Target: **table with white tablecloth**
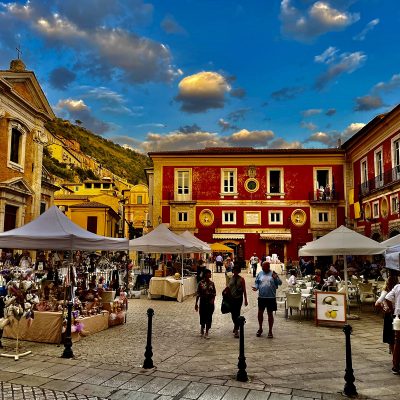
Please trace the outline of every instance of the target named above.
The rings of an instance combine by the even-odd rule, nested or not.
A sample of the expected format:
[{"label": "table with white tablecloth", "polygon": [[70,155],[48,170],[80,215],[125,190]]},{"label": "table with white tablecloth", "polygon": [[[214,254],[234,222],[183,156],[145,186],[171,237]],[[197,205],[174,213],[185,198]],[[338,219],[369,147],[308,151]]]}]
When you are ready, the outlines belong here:
[{"label": "table with white tablecloth", "polygon": [[197,292],[197,284],[196,277],[188,277],[183,279],[183,285],[182,283],[182,279],[177,280],[173,277],[153,277],[150,281],[148,293],[149,299],[153,296],[164,296],[169,297],[176,298],[178,302],[182,302],[184,298],[188,296],[193,295]]}]

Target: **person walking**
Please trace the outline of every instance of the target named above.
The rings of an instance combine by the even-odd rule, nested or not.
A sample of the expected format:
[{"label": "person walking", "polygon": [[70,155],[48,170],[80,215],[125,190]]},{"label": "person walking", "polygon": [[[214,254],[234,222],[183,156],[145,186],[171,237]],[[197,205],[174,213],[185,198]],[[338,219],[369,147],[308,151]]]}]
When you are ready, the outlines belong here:
[{"label": "person walking", "polygon": [[389,346],[389,353],[393,355],[394,342],[393,319],[393,315],[390,309],[388,304],[385,299],[386,295],[391,291],[398,282],[398,275],[397,271],[390,270],[386,283],[381,292],[380,297],[376,300],[375,307],[381,307],[384,313],[383,334],[383,343],[387,343]]},{"label": "person walking", "polygon": [[215,303],[216,291],[214,283],[211,280],[211,271],[208,269],[204,269],[204,278],[199,282],[198,286],[195,306],[195,310],[199,312],[201,331],[200,333],[203,338],[209,339],[209,331],[211,327],[212,323],[212,317],[215,309],[214,304]]},{"label": "person walking", "polygon": [[259,272],[256,278],[255,283],[252,289],[259,292],[258,297],[258,316],[259,328],[256,335],[258,337],[262,336],[263,328],[263,316],[265,309],[267,309],[269,330],[268,333],[268,338],[273,338],[273,334],[272,330],[274,321],[273,312],[277,310],[276,295],[276,289],[283,283],[275,271],[271,271],[269,261],[262,262],[262,271]]},{"label": "person walking", "polygon": [[[400,284],[396,284],[392,290],[385,296],[385,299],[388,304],[391,313],[397,316],[400,316]],[[400,330],[396,330],[394,333],[394,344],[392,358],[393,367],[392,368],[392,373],[397,375],[400,374]]]},{"label": "person walking", "polygon": [[252,270],[253,276],[254,277],[256,277],[256,273],[259,260],[259,259],[256,254],[257,253],[253,253],[253,255],[250,259],[250,266]]},{"label": "person walking", "polygon": [[216,272],[222,272],[223,260],[223,258],[220,252],[215,259],[216,263]]},{"label": "person walking", "polygon": [[226,290],[229,294],[230,302],[231,315],[234,326],[233,333],[235,338],[239,338],[239,326],[238,319],[240,315],[243,302],[243,298],[245,306],[249,305],[248,304],[247,294],[246,290],[245,279],[239,275],[241,271],[240,266],[236,265],[233,268],[233,275],[230,279]]}]

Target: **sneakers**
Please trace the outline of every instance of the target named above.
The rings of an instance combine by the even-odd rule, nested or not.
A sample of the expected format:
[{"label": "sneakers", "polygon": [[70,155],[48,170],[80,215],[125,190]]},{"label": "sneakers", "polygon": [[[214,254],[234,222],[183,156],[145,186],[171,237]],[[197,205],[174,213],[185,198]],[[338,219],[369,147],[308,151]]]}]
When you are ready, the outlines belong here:
[{"label": "sneakers", "polygon": [[206,339],[210,339],[209,334],[210,333],[206,332],[203,337]]},{"label": "sneakers", "polygon": [[400,374],[400,372],[399,368],[397,368],[393,367],[391,370],[393,374],[398,375]]}]

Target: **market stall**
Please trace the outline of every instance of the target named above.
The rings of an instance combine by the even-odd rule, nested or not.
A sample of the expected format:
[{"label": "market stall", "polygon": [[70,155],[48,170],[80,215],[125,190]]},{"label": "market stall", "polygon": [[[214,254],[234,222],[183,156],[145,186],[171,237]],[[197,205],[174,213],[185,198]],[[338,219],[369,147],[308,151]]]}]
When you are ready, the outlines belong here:
[{"label": "market stall", "polygon": [[[182,299],[188,295],[186,292],[192,293],[192,286],[189,279],[185,285],[183,266],[183,256],[185,253],[196,252],[203,252],[204,247],[189,241],[180,235],[177,235],[168,229],[167,224],[161,224],[148,234],[136,239],[130,240],[129,247],[132,250],[140,251],[148,253],[181,254],[181,272],[179,280],[174,279],[174,283],[179,282],[180,288],[167,292],[175,294],[177,299]],[[167,287],[172,286],[172,282],[170,282],[165,279],[157,282],[157,278],[153,277],[150,281],[149,286],[151,295],[162,294],[157,292],[165,292]]]},{"label": "market stall", "polygon": [[181,279],[176,279],[173,277],[153,277],[150,281],[148,296],[150,298],[154,298],[158,296],[163,296],[172,298],[176,298],[178,302],[182,302],[184,299],[184,297],[190,296],[196,294],[197,290],[197,283],[195,277],[189,277],[183,278],[183,284]]},{"label": "market stall", "polygon": [[[96,268],[89,254],[85,261],[80,251],[85,250],[98,250],[119,251],[128,249],[128,240],[124,239],[110,238],[94,234],[83,229],[68,219],[57,207],[53,206],[33,221],[19,228],[5,232],[0,233],[0,248],[28,249],[62,251],[69,250],[71,254],[68,260],[57,259],[58,267],[54,269],[47,268],[44,258],[41,262],[38,255],[37,261],[33,267],[31,260],[10,268],[10,263],[2,268],[3,278],[7,273],[7,294],[5,298],[6,307],[4,337],[17,337],[28,340],[43,341],[53,343],[59,341],[64,321],[65,304],[68,300],[72,301],[75,307],[73,321],[75,328],[71,332],[86,334],[94,333],[109,326],[109,319],[113,314],[113,320],[120,319],[122,304],[110,305],[110,311],[103,311],[99,293],[96,286]],[[76,272],[78,265],[88,269],[93,268],[90,282]],[[79,282],[84,283],[88,289],[83,293],[79,293]],[[27,309],[26,303],[27,299],[32,301]],[[73,290],[77,286],[77,295]],[[73,251],[78,251],[73,258]],[[109,269],[113,269],[112,262]],[[35,272],[39,277],[35,278]]]}]

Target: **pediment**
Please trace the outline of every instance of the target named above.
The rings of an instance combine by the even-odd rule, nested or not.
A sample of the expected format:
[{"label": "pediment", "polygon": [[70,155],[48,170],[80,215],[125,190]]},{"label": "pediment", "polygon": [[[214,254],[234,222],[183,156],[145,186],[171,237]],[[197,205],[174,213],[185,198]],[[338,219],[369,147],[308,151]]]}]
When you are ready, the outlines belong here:
[{"label": "pediment", "polygon": [[0,77],[11,87],[11,91],[15,94],[27,104],[32,107],[38,112],[40,112],[46,115],[48,119],[53,119],[55,115],[34,73],[30,71],[22,72],[4,71],[0,71]]},{"label": "pediment", "polygon": [[20,177],[16,177],[18,178],[14,178],[1,182],[0,183],[0,188],[5,189],[8,191],[12,191],[32,195],[34,194],[34,192],[30,185],[26,182],[24,178]]}]

